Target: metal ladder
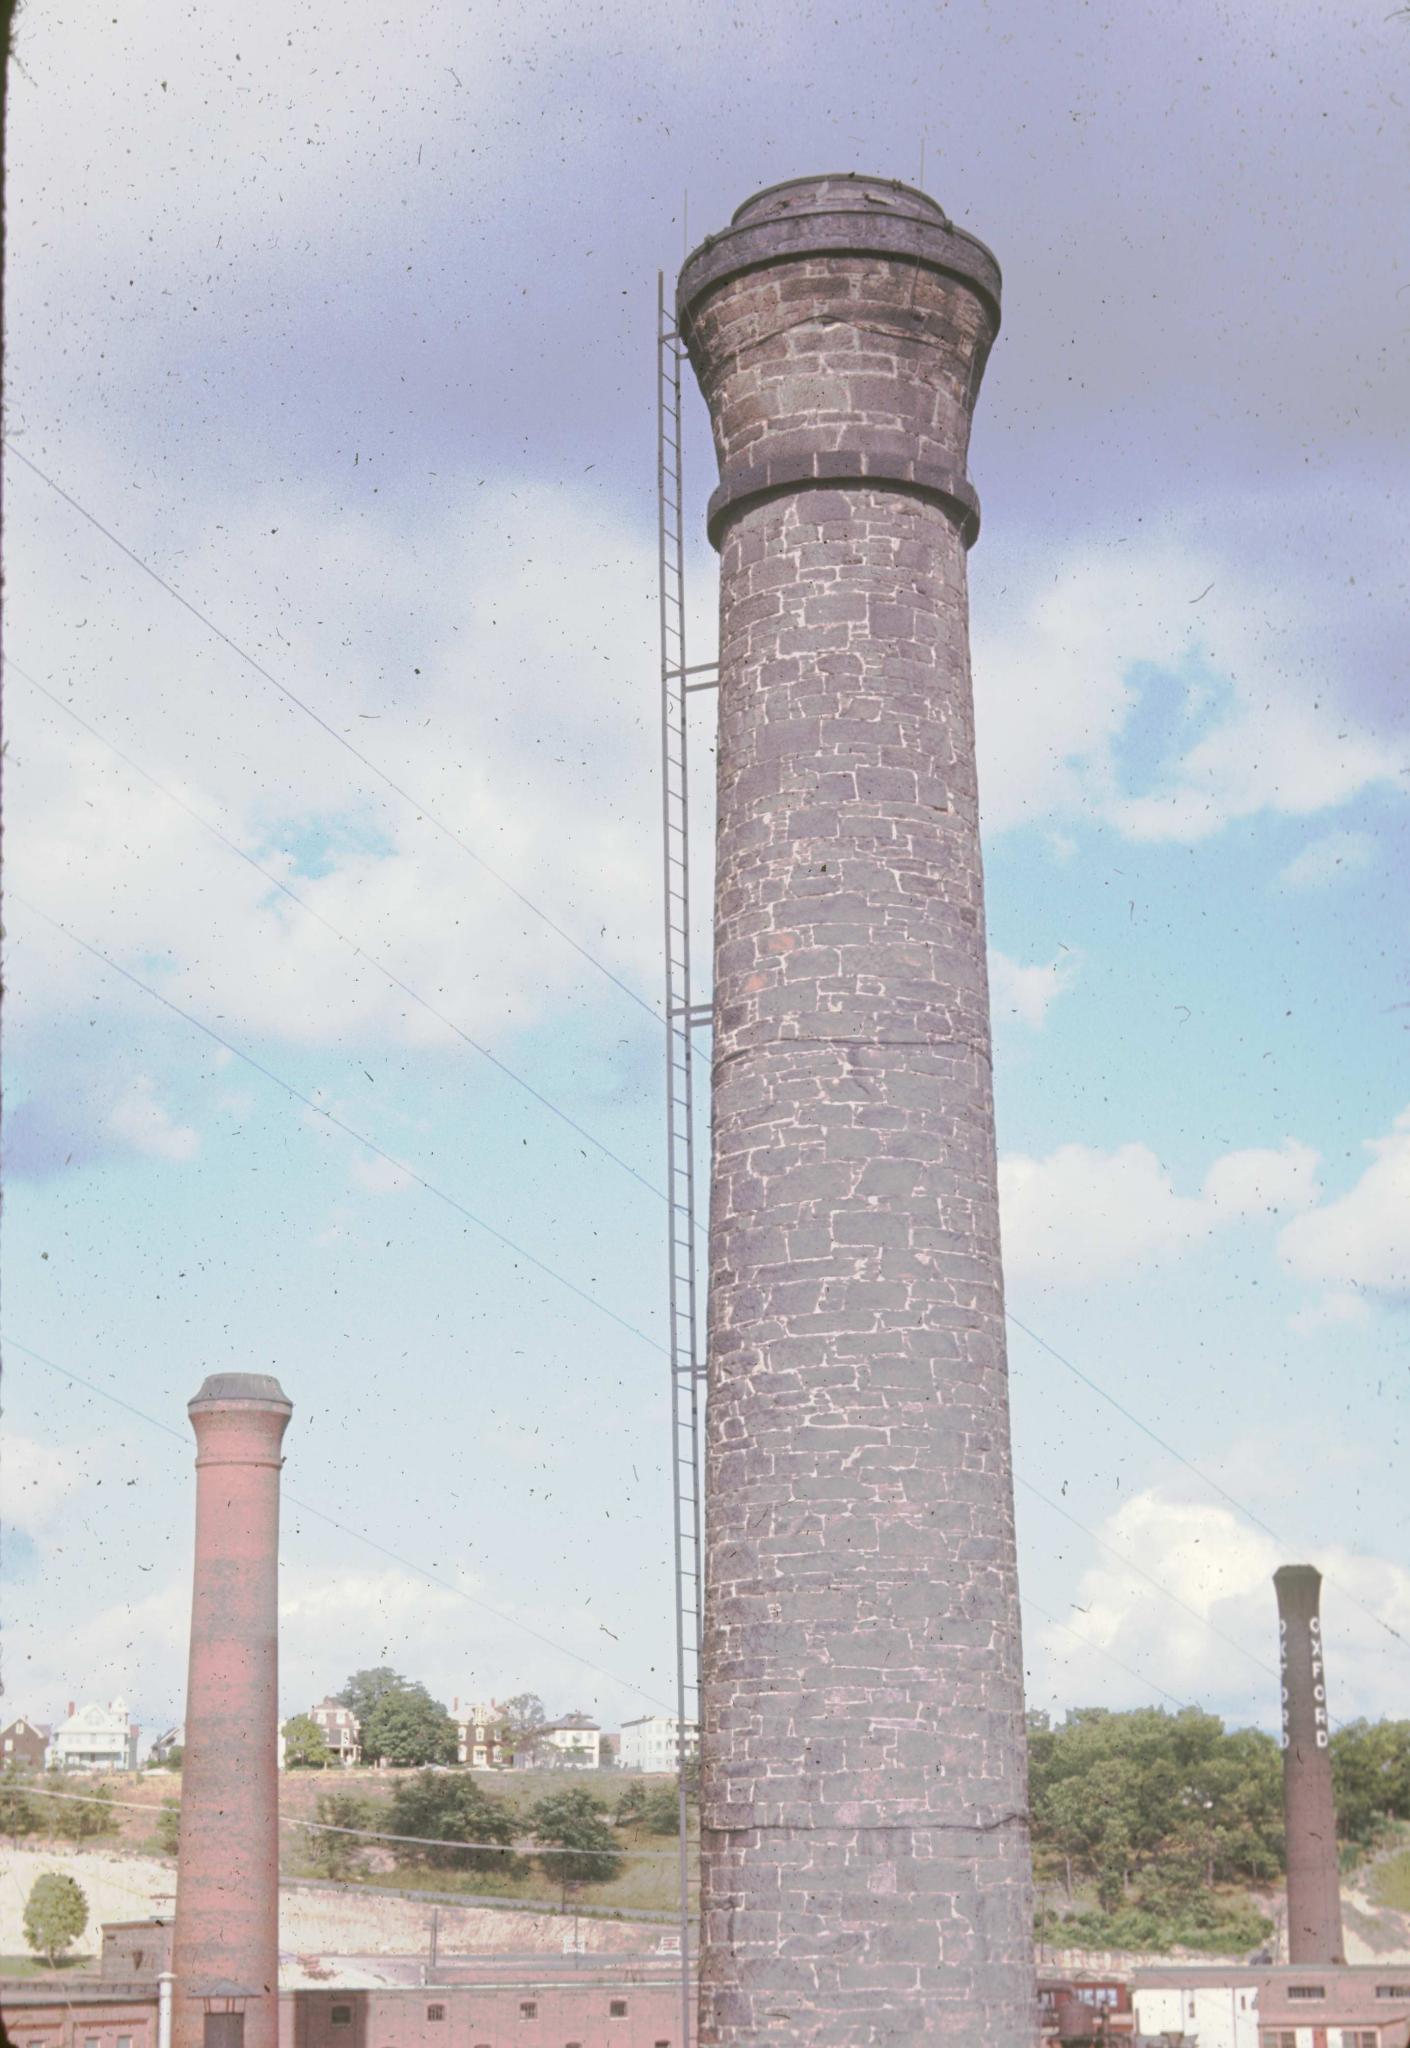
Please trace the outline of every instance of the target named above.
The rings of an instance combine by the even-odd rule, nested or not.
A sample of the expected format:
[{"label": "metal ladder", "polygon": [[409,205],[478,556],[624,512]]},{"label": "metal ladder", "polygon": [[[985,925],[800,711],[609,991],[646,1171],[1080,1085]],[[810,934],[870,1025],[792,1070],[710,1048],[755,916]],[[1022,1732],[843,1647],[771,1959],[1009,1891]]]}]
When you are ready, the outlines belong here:
[{"label": "metal ladder", "polygon": [[657,456],[666,1041],[669,1268],[669,1331],[676,1612],[682,2048],[688,2048],[694,2033],[691,2005],[691,1859],[688,1840],[687,1730],[699,1740],[703,1573],[700,1432],[705,1367],[702,1352],[697,1230],[694,1059],[693,1032],[711,1021],[711,1005],[692,1000],[688,736],[688,695],[714,686],[715,662],[687,666],[683,524],[682,369],[687,354],[667,307],[663,274],[658,273]]}]

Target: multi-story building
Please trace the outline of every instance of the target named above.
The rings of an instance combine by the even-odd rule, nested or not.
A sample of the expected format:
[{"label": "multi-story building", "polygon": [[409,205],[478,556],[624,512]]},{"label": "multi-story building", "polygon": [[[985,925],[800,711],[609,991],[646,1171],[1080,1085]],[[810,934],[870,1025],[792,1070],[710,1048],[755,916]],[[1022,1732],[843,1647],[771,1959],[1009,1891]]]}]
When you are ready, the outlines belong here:
[{"label": "multi-story building", "polygon": [[360,1723],[351,1709],[331,1698],[327,1698],[308,1710],[310,1719],[318,1726],[333,1757],[341,1766],[351,1766],[360,1762]]},{"label": "multi-story building", "polygon": [[624,1770],[676,1773],[682,1749],[687,1760],[698,1753],[698,1730],[690,1723],[683,1724],[672,1716],[656,1714],[625,1722],[620,1733],[619,1763]]},{"label": "multi-story building", "polygon": [[73,1701],[69,1703],[67,1718],[55,1729],[48,1758],[52,1766],[61,1770],[123,1771],[135,1769],[140,1730],[130,1721],[125,1701],[119,1697],[104,1707],[93,1704],[76,1711]]},{"label": "multi-story building", "polygon": [[43,1770],[52,1734],[51,1728],[46,1725],[36,1724],[20,1716],[0,1731],[0,1767],[15,1766],[22,1769]]},{"label": "multi-story building", "polygon": [[542,1766],[598,1768],[601,1760],[601,1729],[589,1716],[574,1713],[534,1730],[535,1744],[531,1761]]},{"label": "multi-story building", "polygon": [[512,1732],[502,1708],[495,1702],[467,1702],[464,1707],[457,1696],[452,1702],[452,1718],[457,1726],[458,1762],[472,1768],[497,1769],[509,1767],[513,1760]]},{"label": "multi-story building", "polygon": [[149,1761],[154,1764],[165,1764],[174,1752],[183,1750],[185,1745],[185,1728],[183,1722],[165,1731],[152,1742]]},{"label": "multi-story building", "polygon": [[1131,1994],[1138,2037],[1202,2048],[1406,2048],[1410,2038],[1410,1967],[1381,1963],[1369,1965],[1187,1965],[1135,1970]]}]

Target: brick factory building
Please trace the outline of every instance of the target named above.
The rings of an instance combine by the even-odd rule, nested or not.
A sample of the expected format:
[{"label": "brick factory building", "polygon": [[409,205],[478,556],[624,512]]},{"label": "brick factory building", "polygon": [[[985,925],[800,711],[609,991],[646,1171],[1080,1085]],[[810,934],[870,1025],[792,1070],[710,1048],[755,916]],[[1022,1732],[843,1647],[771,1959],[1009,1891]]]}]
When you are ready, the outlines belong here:
[{"label": "brick factory building", "polygon": [[[400,1987],[287,1989],[279,1994],[277,2048],[680,2048],[678,1966],[671,1960],[613,1958],[610,1968],[593,1968],[577,1958],[558,1967],[555,1960],[485,1957],[472,1966],[477,1981]],[[157,1983],[91,1979],[71,1979],[60,1989],[30,1979],[0,1984],[0,2024],[11,2048],[159,2048]]]}]

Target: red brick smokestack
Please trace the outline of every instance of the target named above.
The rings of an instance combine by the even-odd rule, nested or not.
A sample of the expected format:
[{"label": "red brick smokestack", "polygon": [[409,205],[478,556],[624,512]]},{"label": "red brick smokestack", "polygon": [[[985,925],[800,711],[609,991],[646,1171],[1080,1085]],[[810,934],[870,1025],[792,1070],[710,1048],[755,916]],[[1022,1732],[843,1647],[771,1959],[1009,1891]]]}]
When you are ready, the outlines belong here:
[{"label": "red brick smokestack", "polygon": [[1323,1644],[1319,1611],[1320,1573],[1311,1565],[1288,1565],[1273,1574],[1279,1610],[1289,1962],[1300,1964],[1333,1964],[1345,1961]]},{"label": "red brick smokestack", "polygon": [[959,2048],[1030,2048],[1037,2035],[1023,1703],[966,581],[979,510],[965,470],[972,409],[999,318],[999,271],[991,254],[922,193],[875,177],[796,179],[752,198],[681,273],[677,319],[710,410],[721,474],[707,520],[722,561],[702,1791],[701,2048],[816,2048],[929,2040]]},{"label": "red brick smokestack", "polygon": [[173,1960],[175,1980],[173,2048],[202,2048],[204,1999],[223,1986],[245,1993],[244,2048],[278,2048],[277,1561],[281,1443],[292,1409],[275,1378],[263,1375],[217,1374],[209,1377],[188,1407],[197,1442],[196,1535]]}]

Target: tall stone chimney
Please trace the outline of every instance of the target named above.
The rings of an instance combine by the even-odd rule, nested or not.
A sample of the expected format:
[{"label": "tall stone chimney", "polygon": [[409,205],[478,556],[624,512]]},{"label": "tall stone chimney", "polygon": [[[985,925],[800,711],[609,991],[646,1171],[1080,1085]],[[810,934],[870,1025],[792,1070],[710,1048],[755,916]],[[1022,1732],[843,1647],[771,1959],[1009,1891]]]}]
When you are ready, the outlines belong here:
[{"label": "tall stone chimney", "polygon": [[1279,1614],[1287,1881],[1288,1961],[1299,1964],[1330,1964],[1345,1962],[1325,1667],[1319,1607],[1321,1574],[1311,1565],[1287,1565],[1273,1574]]},{"label": "tall stone chimney", "polygon": [[292,1408],[273,1376],[217,1373],[207,1379],[188,1407],[197,1442],[196,1536],[174,1937],[174,2048],[201,2048],[207,2004],[216,1999],[244,2012],[244,2048],[278,2048],[278,1972],[277,1569],[281,1444]]},{"label": "tall stone chimney", "polygon": [[756,195],[684,265],[677,318],[711,413],[720,471],[707,522],[722,562],[702,1800],[701,2044],[932,2042],[1026,2048],[1037,2039],[1023,1704],[967,612],[966,553],[979,521],[965,466],[972,408],[999,319],[1000,274],[992,256],[922,193],[878,178],[802,178]]}]

